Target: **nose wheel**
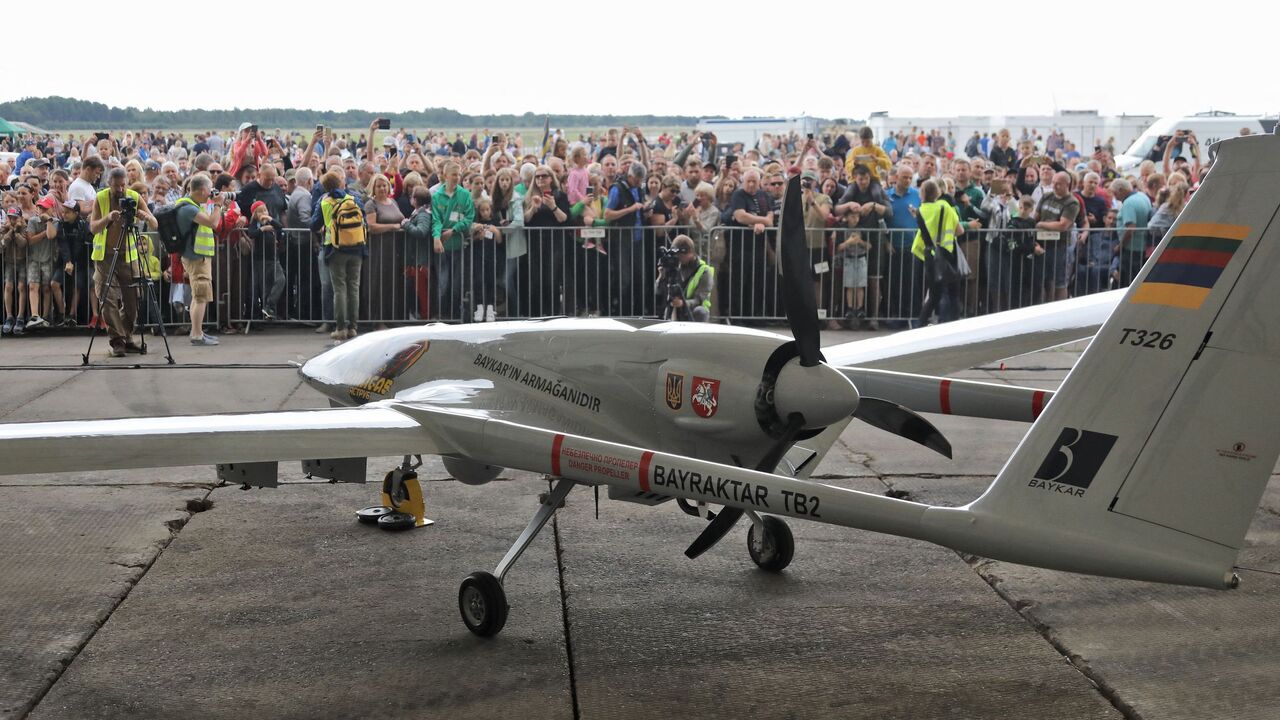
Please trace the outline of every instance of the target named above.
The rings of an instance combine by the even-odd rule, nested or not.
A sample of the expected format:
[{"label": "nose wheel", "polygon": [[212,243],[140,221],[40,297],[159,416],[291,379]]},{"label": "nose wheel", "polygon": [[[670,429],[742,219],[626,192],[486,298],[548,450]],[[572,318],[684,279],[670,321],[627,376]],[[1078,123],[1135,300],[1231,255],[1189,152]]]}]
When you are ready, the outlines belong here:
[{"label": "nose wheel", "polygon": [[790,564],[794,555],[794,538],[788,525],[779,517],[768,515],[752,517],[753,522],[748,534],[748,551],[755,564],[763,570],[771,572],[780,572]]},{"label": "nose wheel", "polygon": [[478,571],[468,576],[462,583],[459,590],[459,609],[464,623],[471,632],[482,637],[490,637],[496,635],[505,625],[509,609],[504,590],[498,578],[488,572]]},{"label": "nose wheel", "polygon": [[558,509],[563,506],[565,498],[576,483],[566,479],[559,479],[550,492],[541,499],[538,509],[525,529],[492,573],[481,571],[471,573],[461,584],[458,597],[459,609],[463,622],[472,633],[482,637],[492,637],[501,631],[507,619],[509,609],[502,583],[508,571]]}]

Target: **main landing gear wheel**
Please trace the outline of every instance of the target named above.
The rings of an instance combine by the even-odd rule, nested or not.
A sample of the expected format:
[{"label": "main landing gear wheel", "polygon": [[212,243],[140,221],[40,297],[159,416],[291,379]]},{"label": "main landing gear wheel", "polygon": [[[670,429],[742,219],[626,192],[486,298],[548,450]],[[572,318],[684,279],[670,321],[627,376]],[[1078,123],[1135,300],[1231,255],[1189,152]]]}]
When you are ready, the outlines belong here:
[{"label": "main landing gear wheel", "polygon": [[778,517],[767,515],[760,517],[764,530],[763,538],[758,538],[757,524],[753,522],[748,534],[748,549],[752,559],[759,568],[771,572],[780,572],[791,563],[794,553],[794,538],[788,525]]},{"label": "main landing gear wheel", "polygon": [[464,623],[471,632],[482,637],[491,637],[500,632],[505,624],[509,609],[501,583],[492,573],[477,571],[468,576],[460,586],[458,602],[461,615]]},{"label": "main landing gear wheel", "polygon": [[379,528],[385,530],[398,531],[411,529],[415,527],[416,519],[413,515],[401,512],[390,512],[378,518],[377,523]]},{"label": "main landing gear wheel", "polygon": [[385,506],[370,506],[357,511],[357,516],[360,523],[369,524],[377,524],[380,518],[393,512],[392,508]]}]

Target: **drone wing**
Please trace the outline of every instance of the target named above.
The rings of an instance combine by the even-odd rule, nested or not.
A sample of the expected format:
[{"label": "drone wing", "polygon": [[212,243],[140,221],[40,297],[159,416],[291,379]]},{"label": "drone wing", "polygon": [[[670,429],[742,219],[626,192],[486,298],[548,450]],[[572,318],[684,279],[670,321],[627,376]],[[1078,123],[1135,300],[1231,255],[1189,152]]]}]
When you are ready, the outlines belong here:
[{"label": "drone wing", "polygon": [[856,366],[867,368],[889,369],[899,372],[941,374],[967,369],[979,364],[1041,350],[1090,337],[1095,334],[1119,303],[1126,291],[1116,290],[1031,307],[997,313],[826,347],[821,351],[832,366]]},{"label": "drone wing", "polygon": [[451,452],[456,449],[424,430],[419,422],[382,402],[359,407],[250,413],[0,424],[0,474],[15,474],[255,462]]}]

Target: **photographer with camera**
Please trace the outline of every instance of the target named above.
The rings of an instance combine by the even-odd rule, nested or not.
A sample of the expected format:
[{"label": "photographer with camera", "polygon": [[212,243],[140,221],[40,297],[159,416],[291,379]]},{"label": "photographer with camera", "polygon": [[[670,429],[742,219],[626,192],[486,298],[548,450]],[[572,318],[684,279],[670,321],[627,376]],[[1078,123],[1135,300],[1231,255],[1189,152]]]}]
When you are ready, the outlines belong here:
[{"label": "photographer with camera", "polygon": [[94,286],[100,302],[105,298],[102,315],[107,324],[112,357],[122,357],[127,352],[141,352],[142,348],[129,339],[133,332],[138,310],[137,292],[133,284],[141,269],[136,245],[129,241],[132,227],[138,217],[144,219],[151,230],[157,229],[158,223],[138,193],[126,187],[127,173],[123,167],[115,167],[108,174],[108,187],[97,192],[88,228],[93,235],[91,259],[94,263]]},{"label": "photographer with camera", "polygon": [[203,325],[207,305],[214,300],[212,276],[216,242],[215,232],[232,200],[232,194],[225,192],[212,196],[213,181],[205,174],[199,173],[190,178],[188,194],[177,201],[179,205],[177,219],[179,231],[185,240],[181,258],[182,268],[192,291],[190,342],[194,345],[211,346],[219,344],[217,337],[203,332]]},{"label": "photographer with camera", "polygon": [[710,322],[711,295],[714,289],[714,269],[696,254],[693,241],[686,234],[676,235],[670,247],[660,250],[657,278],[655,282],[655,293],[666,300],[662,319],[702,322]]}]

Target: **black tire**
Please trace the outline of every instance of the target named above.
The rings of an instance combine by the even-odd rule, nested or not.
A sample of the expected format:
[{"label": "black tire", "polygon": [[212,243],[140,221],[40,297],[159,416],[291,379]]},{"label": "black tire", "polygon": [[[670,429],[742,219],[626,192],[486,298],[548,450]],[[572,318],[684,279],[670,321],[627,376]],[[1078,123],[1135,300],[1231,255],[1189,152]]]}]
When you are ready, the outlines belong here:
[{"label": "black tire", "polygon": [[357,517],[359,522],[366,524],[377,524],[380,518],[392,512],[392,508],[384,506],[370,506],[357,511]]},{"label": "black tire", "polygon": [[472,572],[460,585],[458,600],[460,613],[464,623],[471,632],[481,637],[492,637],[501,631],[507,619],[509,608],[503,588],[499,580],[490,573],[482,571]]},{"label": "black tire", "polygon": [[390,512],[378,518],[377,523],[380,529],[395,531],[407,530],[415,527],[416,523],[416,518],[412,515],[400,512]]},{"label": "black tire", "polygon": [[794,555],[794,539],[791,531],[786,522],[775,516],[765,515],[761,517],[764,530],[763,542],[757,550],[757,526],[753,522],[748,534],[748,550],[754,563],[763,570],[771,572],[780,572],[790,564]]}]

